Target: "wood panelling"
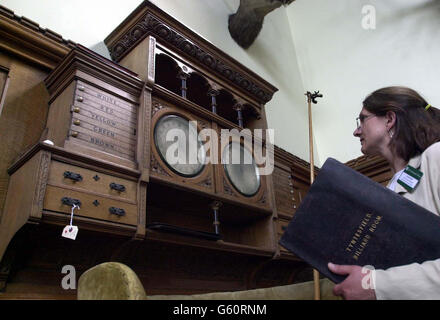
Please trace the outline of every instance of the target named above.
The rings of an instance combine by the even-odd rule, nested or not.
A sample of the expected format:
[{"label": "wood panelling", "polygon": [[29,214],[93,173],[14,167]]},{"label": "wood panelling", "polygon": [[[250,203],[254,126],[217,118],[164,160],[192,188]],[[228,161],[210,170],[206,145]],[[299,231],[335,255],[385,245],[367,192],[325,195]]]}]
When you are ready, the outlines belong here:
[{"label": "wood panelling", "polygon": [[60,35],[48,29],[41,28],[38,24],[27,18],[18,16],[12,11],[0,5],[0,37],[2,40],[0,43],[0,49],[13,55],[21,60],[26,61],[26,64],[31,64],[45,70],[50,70],[55,67],[75,44],[72,41],[63,39]]},{"label": "wood panelling", "polygon": [[19,58],[0,51],[0,65],[9,68],[9,86],[4,99],[3,109],[0,116],[0,159],[0,217],[4,205],[9,177],[7,173],[8,167],[27,149],[38,141],[44,130],[46,121],[49,96],[42,81],[46,77],[46,72],[35,67],[28,65]]}]

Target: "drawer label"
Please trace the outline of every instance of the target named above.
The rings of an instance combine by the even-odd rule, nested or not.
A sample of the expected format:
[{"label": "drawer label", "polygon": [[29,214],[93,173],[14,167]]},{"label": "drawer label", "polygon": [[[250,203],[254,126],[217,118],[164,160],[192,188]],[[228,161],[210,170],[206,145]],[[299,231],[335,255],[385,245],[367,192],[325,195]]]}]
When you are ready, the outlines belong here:
[{"label": "drawer label", "polygon": [[91,115],[93,120],[95,120],[113,127],[116,127],[116,122],[107,118],[98,115],[92,112],[90,112]]},{"label": "drawer label", "polygon": [[93,128],[94,132],[110,137],[114,138],[115,137],[115,133],[111,131],[97,126],[93,126]]}]

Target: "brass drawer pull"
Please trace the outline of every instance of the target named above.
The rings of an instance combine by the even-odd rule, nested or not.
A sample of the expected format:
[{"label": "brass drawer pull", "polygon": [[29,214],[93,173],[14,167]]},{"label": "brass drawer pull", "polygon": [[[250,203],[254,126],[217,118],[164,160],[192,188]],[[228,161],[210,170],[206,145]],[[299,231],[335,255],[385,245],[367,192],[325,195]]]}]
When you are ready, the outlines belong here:
[{"label": "brass drawer pull", "polygon": [[125,210],[120,208],[110,207],[109,210],[110,213],[118,216],[125,216]]},{"label": "brass drawer pull", "polygon": [[74,173],[69,171],[65,171],[64,173],[64,177],[68,179],[70,179],[74,181],[82,181],[83,179],[81,175],[79,174]]},{"label": "brass drawer pull", "polygon": [[111,189],[121,192],[124,192],[126,189],[124,185],[117,184],[115,183],[111,183],[110,186]]},{"label": "brass drawer pull", "polygon": [[68,197],[63,197],[61,200],[61,201],[64,205],[71,206],[75,205],[81,207],[81,201],[77,199],[73,199]]}]

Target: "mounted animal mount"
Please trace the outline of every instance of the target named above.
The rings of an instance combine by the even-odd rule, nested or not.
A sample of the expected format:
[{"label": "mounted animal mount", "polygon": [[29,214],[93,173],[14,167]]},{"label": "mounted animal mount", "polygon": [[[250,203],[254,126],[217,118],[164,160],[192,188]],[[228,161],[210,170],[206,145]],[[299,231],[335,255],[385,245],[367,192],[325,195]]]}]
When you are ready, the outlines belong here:
[{"label": "mounted animal mount", "polygon": [[282,5],[290,5],[295,0],[240,0],[240,4],[237,12],[229,16],[229,31],[232,37],[242,48],[247,49],[254,41],[262,29],[263,23],[265,16]]}]

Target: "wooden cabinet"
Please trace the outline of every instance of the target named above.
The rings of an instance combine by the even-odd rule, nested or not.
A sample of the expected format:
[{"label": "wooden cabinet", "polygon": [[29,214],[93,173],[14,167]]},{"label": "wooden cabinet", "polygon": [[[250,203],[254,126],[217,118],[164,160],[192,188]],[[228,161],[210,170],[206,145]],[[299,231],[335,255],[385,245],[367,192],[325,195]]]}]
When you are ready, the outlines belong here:
[{"label": "wooden cabinet", "polygon": [[[272,146],[266,134],[267,126],[265,105],[278,89],[146,0],[105,40],[113,62],[77,44],[53,66],[41,86],[46,88],[48,117],[42,137],[34,137],[37,143],[19,157],[8,170],[10,177],[6,202],[0,226],[0,258],[16,233],[26,224],[39,224],[48,235],[34,235],[49,247],[63,247],[59,240],[62,227],[70,222],[72,203],[80,203],[80,209],[74,209],[73,223],[80,228],[78,241],[70,245],[80,260],[84,258],[79,243],[111,241],[115,247],[96,246],[95,255],[107,260],[119,257],[139,267],[139,274],[147,279],[149,293],[176,293],[178,283],[184,293],[242,289],[263,285],[279,285],[291,283],[295,269],[301,262],[277,243],[307,190],[309,182],[308,164],[283,150]],[[166,153],[174,142],[193,150],[182,158],[186,160],[202,150],[203,159],[182,167],[170,161]],[[173,136],[172,128],[194,133],[195,140],[180,142]],[[240,163],[227,163],[231,151],[233,159],[235,150]],[[270,167],[271,157],[274,170],[264,171],[265,167]],[[90,259],[90,267],[100,259]]]},{"label": "wooden cabinet", "polygon": [[[172,18],[150,4],[140,7],[108,36],[105,41],[113,60],[122,66],[136,73],[146,86],[145,94],[146,108],[149,114],[144,123],[149,132],[149,138],[145,145],[149,152],[148,171],[148,188],[146,218],[147,222],[146,239],[173,241],[177,238],[187,245],[194,245],[266,256],[275,256],[277,249],[274,220],[276,216],[274,189],[271,175],[260,174],[264,161],[254,147],[259,142],[261,146],[262,154],[266,154],[266,136],[261,138],[255,134],[255,130],[268,130],[264,107],[278,89]],[[195,123],[194,130],[202,141],[205,163],[197,169],[197,164],[184,168],[170,164],[157,136],[166,130],[166,122],[178,125],[178,121]],[[224,160],[230,149],[251,157],[252,163],[226,164]],[[223,139],[225,133],[230,135],[228,139]]]},{"label": "wooden cabinet", "polygon": [[142,126],[145,120],[141,113],[144,109],[139,107],[143,84],[141,80],[135,74],[83,47],[78,46],[52,71],[45,81],[46,85],[51,96],[49,103],[49,113],[46,126],[47,130],[45,138],[51,141],[57,146],[82,153],[93,157],[135,169],[139,160],[138,147],[142,147],[144,136],[138,134],[138,126]]},{"label": "wooden cabinet", "polygon": [[[67,225],[70,221],[73,204],[80,206],[74,210],[73,222],[81,228],[103,232],[127,235],[132,237],[141,236],[145,226],[140,224],[145,222],[145,201],[141,201],[140,197],[145,195],[145,190],[137,182],[140,175],[138,171],[127,169],[121,170],[121,168],[110,164],[104,166],[92,158],[60,148],[40,143],[27,152],[10,170],[12,194],[8,196],[5,208],[7,219],[14,219],[14,223],[26,220]],[[17,197],[18,190],[26,190],[22,197]],[[32,177],[27,183],[25,176]]]}]

